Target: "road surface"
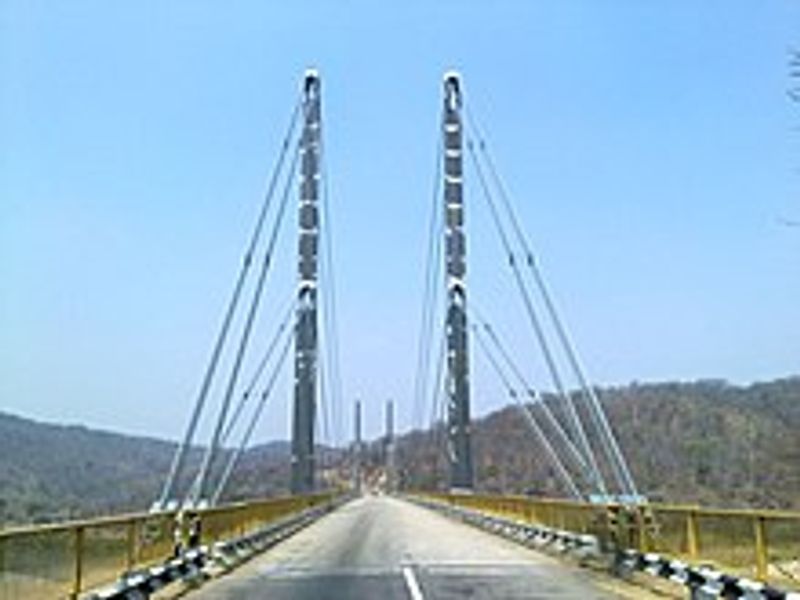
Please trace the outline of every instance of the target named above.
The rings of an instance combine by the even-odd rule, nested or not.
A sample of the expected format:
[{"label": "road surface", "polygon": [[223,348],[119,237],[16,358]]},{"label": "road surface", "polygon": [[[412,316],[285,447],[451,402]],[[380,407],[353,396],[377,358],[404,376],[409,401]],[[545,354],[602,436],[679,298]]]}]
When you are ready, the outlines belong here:
[{"label": "road surface", "polygon": [[286,600],[323,599],[407,600],[494,599],[606,599],[627,597],[614,594],[598,576],[404,501],[389,497],[367,496],[351,502],[314,523],[226,576],[211,581],[188,596],[191,600],[252,599]]}]

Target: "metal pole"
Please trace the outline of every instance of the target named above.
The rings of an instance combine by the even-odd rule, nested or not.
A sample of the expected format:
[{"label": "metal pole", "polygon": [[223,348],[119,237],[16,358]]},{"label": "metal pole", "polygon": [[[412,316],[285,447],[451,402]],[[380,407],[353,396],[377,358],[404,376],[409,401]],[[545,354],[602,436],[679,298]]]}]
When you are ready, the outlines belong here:
[{"label": "metal pole", "polygon": [[396,479],[395,468],[395,449],[394,426],[394,405],[392,400],[388,400],[386,404],[386,438],[385,445],[386,479],[386,485],[387,491],[391,493],[395,491],[395,483]]},{"label": "metal pole", "polygon": [[314,441],[318,344],[317,327],[317,285],[319,220],[318,207],[320,172],[320,137],[321,133],[320,80],[316,70],[308,70],[305,75],[303,91],[303,104],[304,120],[300,151],[301,157],[299,224],[299,270],[298,307],[296,313],[295,346],[295,381],[293,422],[291,491],[296,494],[310,493],[314,488],[315,459],[314,454]]},{"label": "metal pole", "polygon": [[354,490],[359,494],[362,490],[362,474],[361,469],[362,453],[361,430],[361,402],[357,400],[354,407],[354,437],[353,460],[353,484]]},{"label": "metal pole", "polygon": [[463,197],[463,137],[461,111],[462,103],[460,76],[454,72],[447,72],[444,77],[444,99],[443,132],[445,144],[444,172],[445,232],[447,298],[446,328],[448,376],[446,382],[448,400],[447,420],[450,464],[450,488],[470,490],[474,487],[473,466],[471,452],[470,410],[468,372],[468,336],[466,312],[466,246],[464,230]]},{"label": "metal pole", "polygon": [[131,519],[127,524],[126,529],[126,571],[132,571],[136,564],[138,551],[139,539],[139,521],[135,519]]},{"label": "metal pole", "polygon": [[762,581],[766,581],[768,576],[769,566],[769,558],[767,537],[766,528],[766,518],[762,515],[757,515],[753,517],[753,522],[755,541],[756,578]]},{"label": "metal pole", "polygon": [[74,530],[74,567],[72,587],[70,598],[76,599],[80,596],[83,586],[84,566],[85,530],[83,526],[77,526]]},{"label": "metal pole", "polygon": [[699,540],[698,514],[697,510],[691,509],[686,514],[686,528],[687,550],[688,557],[692,560],[698,560],[700,545]]}]

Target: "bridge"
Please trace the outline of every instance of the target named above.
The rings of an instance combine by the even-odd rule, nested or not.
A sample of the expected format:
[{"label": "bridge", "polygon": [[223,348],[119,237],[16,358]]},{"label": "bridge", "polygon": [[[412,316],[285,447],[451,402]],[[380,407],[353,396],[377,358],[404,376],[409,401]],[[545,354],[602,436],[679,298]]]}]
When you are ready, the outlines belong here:
[{"label": "bridge", "polygon": [[[330,438],[332,412],[342,409],[332,236],[327,199],[321,74],[307,71],[226,307],[168,476],[148,512],[0,531],[0,598],[81,597],[102,599],[186,596],[193,598],[637,598],[690,595],[694,598],[789,598],[796,582],[800,513],[666,505],[648,501],[637,482],[574,344],[477,119],[468,107],[461,76],[451,71],[443,76],[440,125],[413,406],[404,407],[433,439],[446,466],[437,483],[427,489],[409,486],[399,477],[404,468],[395,451],[394,404],[388,404],[381,465],[367,465],[357,402],[352,445],[332,454],[334,464],[326,464],[320,436]],[[482,494],[476,477],[471,411],[473,353],[480,356],[503,387],[530,434],[530,451],[546,458],[562,493],[556,498]],[[519,324],[541,356],[553,394],[546,399],[490,316],[492,307],[473,301],[467,283],[466,199],[484,200],[505,256],[511,296],[518,296],[525,316]],[[276,379],[289,362],[293,369],[290,495],[233,502],[225,498],[232,476],[274,394]],[[261,306],[273,270],[276,241],[296,196],[297,231],[296,286],[283,306]],[[278,316],[277,328],[261,356],[252,357],[254,322],[263,310]],[[222,391],[199,465],[188,459],[220,378]],[[237,315],[242,323],[238,339],[233,339]]]}]

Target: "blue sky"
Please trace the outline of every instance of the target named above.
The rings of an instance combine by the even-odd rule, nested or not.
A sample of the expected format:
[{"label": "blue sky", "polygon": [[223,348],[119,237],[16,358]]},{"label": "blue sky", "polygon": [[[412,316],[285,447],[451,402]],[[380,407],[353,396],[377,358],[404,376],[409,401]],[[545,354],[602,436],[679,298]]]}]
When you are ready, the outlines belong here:
[{"label": "blue sky", "polygon": [[[797,373],[800,356],[800,230],[780,225],[779,218],[800,219],[800,107],[787,101],[789,47],[800,44],[800,4],[793,2],[401,2],[188,2],[49,2],[0,0],[0,409],[40,418],[177,438],[186,419],[304,69],[311,64],[321,69],[345,396],[365,400],[367,429],[377,431],[385,398],[398,400],[401,425],[409,425],[442,73],[453,66],[462,72],[469,106],[488,132],[492,149],[594,380],[603,383],[712,377],[744,382]],[[527,328],[516,325],[523,315],[475,181],[467,178],[471,296],[490,313],[536,384],[549,387]],[[253,350],[261,348],[294,283],[293,231],[285,232]],[[506,401],[477,354],[473,363],[474,406],[479,415]],[[288,383],[285,378],[257,438],[286,437]]]}]

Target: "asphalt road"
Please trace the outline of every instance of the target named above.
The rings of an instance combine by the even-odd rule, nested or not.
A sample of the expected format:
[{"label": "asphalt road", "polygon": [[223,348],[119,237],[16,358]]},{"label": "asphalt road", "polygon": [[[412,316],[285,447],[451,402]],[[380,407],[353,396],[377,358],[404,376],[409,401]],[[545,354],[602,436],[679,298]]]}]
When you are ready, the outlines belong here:
[{"label": "asphalt road", "polygon": [[309,599],[429,600],[472,599],[603,599],[620,597],[598,582],[597,576],[422,508],[394,498],[368,496],[354,501],[330,514],[231,573],[208,583],[188,597],[193,600],[238,599],[300,600]]}]

